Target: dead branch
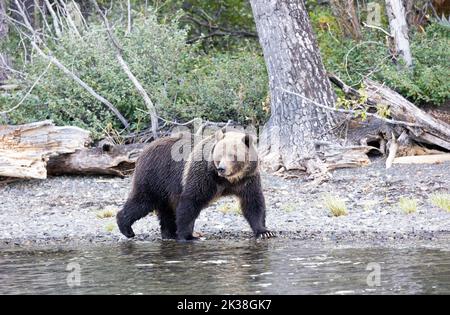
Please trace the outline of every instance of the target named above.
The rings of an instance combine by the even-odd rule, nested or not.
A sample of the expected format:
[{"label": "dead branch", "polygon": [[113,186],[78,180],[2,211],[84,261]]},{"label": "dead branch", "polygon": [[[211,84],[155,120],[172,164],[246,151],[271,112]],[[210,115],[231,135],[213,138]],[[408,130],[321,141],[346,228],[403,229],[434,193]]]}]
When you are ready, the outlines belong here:
[{"label": "dead branch", "polygon": [[49,1],[50,0],[44,0],[45,2],[45,4],[52,18],[53,28],[54,26],[55,32],[57,37],[60,38],[62,34],[59,22],[59,20],[52,6]]},{"label": "dead branch", "polygon": [[[76,75],[66,67],[56,58],[53,55],[45,53],[40,47],[36,41],[40,39],[35,29],[31,25],[26,14],[23,9],[22,5],[16,0],[15,1],[16,5],[18,9],[18,13],[20,14],[24,21],[24,25],[31,34],[26,34],[22,32],[22,34],[28,38],[32,46],[40,56],[52,63],[82,87],[90,94],[99,101],[110,109],[122,123],[125,128],[129,128],[129,123],[117,109],[116,107],[102,96],[98,94],[95,90],[83,81]],[[49,50],[47,46],[45,50]]]},{"label": "dead branch", "polygon": [[398,144],[394,134],[392,132],[392,138],[389,147],[389,152],[388,156],[386,160],[386,169],[388,169],[391,167],[394,160],[396,156],[398,148]]},{"label": "dead branch", "polygon": [[0,112],[0,116],[1,115],[7,114],[15,110],[19,107],[21,106],[21,105],[29,95],[37,84],[47,72],[51,65],[51,62],[49,62],[49,63],[42,73],[39,76],[35,81],[27,92],[17,104],[11,108],[5,111]]},{"label": "dead branch", "polygon": [[127,3],[127,34],[130,34],[132,30],[132,15],[131,4],[131,0],[128,0]]},{"label": "dead branch", "polygon": [[122,50],[119,44],[112,31],[107,18],[105,14],[101,10],[96,0],[92,0],[96,9],[103,19],[109,37],[114,48],[116,52],[116,59],[118,60],[119,64],[128,77],[132,82],[136,89],[142,97],[145,103],[150,115],[151,121],[151,126],[154,139],[158,138],[158,124],[159,124],[156,110],[154,105],[144,88],[132,72],[126,62],[123,58],[121,51]]},{"label": "dead branch", "polygon": [[[331,111],[342,113],[346,113],[357,114],[356,110],[351,110],[347,109],[330,107],[319,103],[304,96],[298,93],[293,92],[285,89],[281,87],[279,87],[280,90],[286,93],[294,95],[299,97],[307,101],[320,108],[322,108]],[[414,127],[420,127],[420,125],[415,123],[411,123],[406,121],[400,121],[387,118],[379,116],[379,115],[372,113],[367,113],[365,114],[369,117],[373,117],[383,121],[391,124],[398,125]]]}]

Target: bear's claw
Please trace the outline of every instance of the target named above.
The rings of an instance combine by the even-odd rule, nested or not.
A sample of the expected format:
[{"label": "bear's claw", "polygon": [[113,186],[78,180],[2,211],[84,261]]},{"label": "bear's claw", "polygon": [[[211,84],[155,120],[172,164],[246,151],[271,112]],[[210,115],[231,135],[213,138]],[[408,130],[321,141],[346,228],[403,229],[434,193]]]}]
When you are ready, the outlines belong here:
[{"label": "bear's claw", "polygon": [[266,239],[272,238],[276,237],[276,233],[274,232],[269,231],[265,231],[265,232],[258,233],[257,238]]}]

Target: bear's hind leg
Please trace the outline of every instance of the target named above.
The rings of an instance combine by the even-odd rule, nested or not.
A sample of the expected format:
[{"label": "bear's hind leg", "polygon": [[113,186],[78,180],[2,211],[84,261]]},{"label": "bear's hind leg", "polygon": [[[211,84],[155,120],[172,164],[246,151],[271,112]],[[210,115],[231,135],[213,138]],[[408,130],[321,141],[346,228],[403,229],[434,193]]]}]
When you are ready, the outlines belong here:
[{"label": "bear's hind leg", "polygon": [[162,240],[163,239],[176,239],[176,234],[177,228],[175,214],[173,210],[169,208],[166,208],[158,210],[158,217],[160,221],[161,233]]},{"label": "bear's hind leg", "polygon": [[122,210],[117,213],[116,218],[119,229],[124,236],[131,238],[135,236],[132,226],[134,222],[144,217],[154,210],[154,205],[148,197],[142,198],[131,198],[127,200]]}]

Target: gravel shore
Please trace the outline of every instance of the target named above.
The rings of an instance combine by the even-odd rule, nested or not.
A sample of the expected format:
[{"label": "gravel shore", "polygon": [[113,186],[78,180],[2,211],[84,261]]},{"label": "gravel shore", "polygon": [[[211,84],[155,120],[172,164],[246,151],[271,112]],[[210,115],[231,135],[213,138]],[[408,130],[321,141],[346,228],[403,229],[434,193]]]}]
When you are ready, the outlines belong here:
[{"label": "gravel shore", "polygon": [[[385,171],[383,161],[379,160],[366,168],[336,170],[333,174],[333,179],[315,188],[310,188],[305,178],[285,179],[263,173],[263,183],[267,207],[267,226],[281,237],[320,241],[349,242],[357,241],[372,244],[407,241],[427,241],[445,244],[450,244],[450,213],[433,206],[428,199],[435,192],[449,193],[450,187],[450,163],[431,165],[397,165]],[[131,178],[91,177],[53,177],[43,181],[35,180],[13,182],[0,186],[0,246],[65,244],[77,242],[86,243],[117,242],[125,239],[118,231],[113,215],[123,205],[131,186]],[[195,230],[204,233],[204,239],[251,238],[250,229],[241,215],[233,198],[222,198],[203,211],[196,223]],[[153,214],[136,223],[134,227],[138,240],[155,240],[160,238],[158,220]],[[332,216],[330,210],[323,206],[324,194],[330,194],[345,200],[348,211],[347,215],[339,217]],[[399,197],[414,198],[418,203],[417,213],[407,214],[398,206]]]}]

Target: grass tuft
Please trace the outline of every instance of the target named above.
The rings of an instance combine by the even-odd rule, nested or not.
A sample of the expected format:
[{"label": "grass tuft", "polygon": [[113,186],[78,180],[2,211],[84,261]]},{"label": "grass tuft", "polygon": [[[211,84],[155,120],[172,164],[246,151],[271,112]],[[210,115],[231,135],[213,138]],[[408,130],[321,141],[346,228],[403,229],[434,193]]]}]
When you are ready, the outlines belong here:
[{"label": "grass tuft", "polygon": [[410,198],[401,197],[399,200],[398,204],[399,208],[403,210],[405,213],[410,214],[415,213],[417,212],[418,204],[416,199]]},{"label": "grass tuft", "polygon": [[448,212],[450,212],[450,194],[446,193],[436,193],[432,195],[431,194],[430,200],[431,204]]},{"label": "grass tuft", "polygon": [[116,227],[116,224],[114,223],[109,223],[105,226],[105,230],[110,233],[114,231]]},{"label": "grass tuft", "polygon": [[327,194],[324,198],[324,206],[328,209],[329,209],[333,216],[337,217],[347,215],[348,213],[346,204],[344,200],[339,198],[339,197],[328,195]]},{"label": "grass tuft", "polygon": [[230,202],[229,202],[222,205],[218,208],[220,212],[221,212],[225,214],[232,214],[237,215],[242,214],[241,210],[238,204]]},{"label": "grass tuft", "polygon": [[112,209],[106,209],[101,211],[100,211],[96,213],[97,218],[102,219],[110,218],[115,216],[117,211]]}]

